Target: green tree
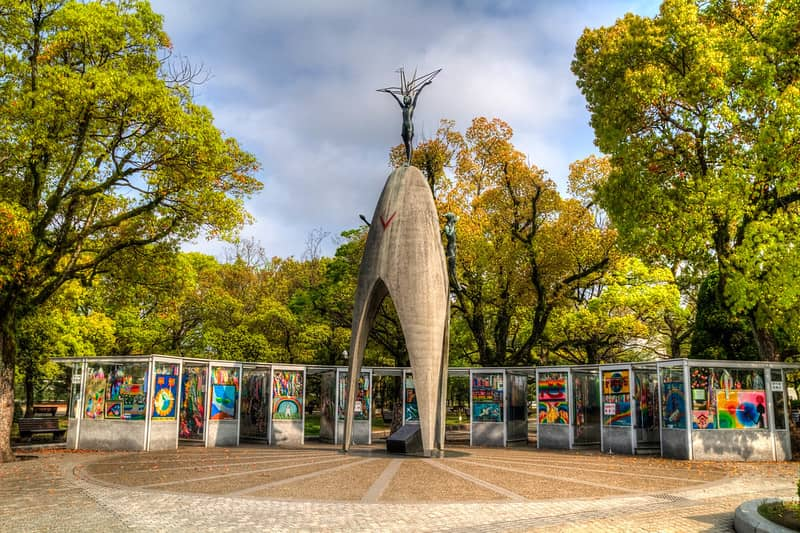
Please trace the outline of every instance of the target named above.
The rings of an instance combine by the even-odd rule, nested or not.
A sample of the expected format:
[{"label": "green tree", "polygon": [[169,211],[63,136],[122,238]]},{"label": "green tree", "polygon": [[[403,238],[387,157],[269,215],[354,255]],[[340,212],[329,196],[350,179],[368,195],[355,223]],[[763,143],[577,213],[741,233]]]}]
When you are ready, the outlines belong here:
[{"label": "green tree", "polygon": [[578,41],[572,69],[585,96],[599,149],[611,156],[613,171],[600,189],[598,199],[619,230],[624,244],[646,257],[662,256],[668,262],[687,265],[699,274],[718,270],[720,301],[748,321],[762,359],[772,360],[780,356],[775,337],[777,329],[796,330],[798,303],[798,247],[794,244],[800,229],[798,175],[800,168],[800,32],[800,11],[796,0],[709,1],[665,0],[657,16],[650,18],[627,14],[609,28],[587,29]]},{"label": "green tree", "polygon": [[[456,351],[458,359],[486,366],[532,363],[536,358],[534,351],[542,346],[547,323],[554,309],[563,304],[575,289],[598,278],[606,268],[615,238],[614,230],[596,224],[594,213],[576,199],[563,199],[545,172],[528,162],[526,156],[517,150],[512,143],[513,129],[501,119],[475,118],[463,135],[455,130],[452,121],[443,121],[435,139],[422,143],[414,153],[412,163],[422,168],[432,188],[439,213],[451,212],[457,214],[457,276],[461,286],[451,286],[454,296],[452,321],[451,352]],[[390,158],[394,165],[400,163],[399,150],[395,147]],[[471,333],[471,343],[465,343],[465,329]]]},{"label": "green tree", "polygon": [[690,357],[699,359],[752,360],[758,360],[758,348],[752,335],[752,331],[744,320],[732,314],[729,307],[720,302],[718,291],[719,281],[719,274],[715,271],[710,273],[701,285],[698,293],[697,310],[694,329],[691,339],[691,346]]},{"label": "green tree", "polygon": [[[253,176],[256,165],[253,157],[214,127],[210,111],[193,103],[190,94],[195,72],[169,62],[169,41],[162,29],[161,17],[153,13],[146,2],[124,0],[83,2],[34,0],[26,3],[2,0],[0,23],[0,203],[2,273],[0,291],[0,460],[13,460],[10,441],[19,321],[49,300],[68,279],[88,279],[105,269],[112,257],[127,249],[196,236],[201,229],[212,235],[227,236],[247,220],[242,200],[261,186]],[[16,267],[9,276],[9,263]]]},{"label": "green tree", "polygon": [[113,317],[115,324],[115,345],[111,353],[123,355],[156,353],[187,356],[205,356],[203,325],[216,309],[217,301],[219,264],[213,257],[197,253],[179,253],[169,247],[149,246],[144,248],[131,249],[117,255],[113,262],[114,266],[93,285],[106,314]]},{"label": "green tree", "polygon": [[113,319],[104,313],[101,306],[95,304],[98,294],[89,287],[84,286],[74,280],[65,283],[55,296],[34,311],[20,319],[17,332],[18,352],[17,374],[22,384],[21,394],[25,401],[25,416],[32,416],[36,390],[41,388],[44,377],[53,371],[52,365],[48,364],[50,357],[89,357],[111,353],[115,340],[115,329]]},{"label": "green tree", "polygon": [[649,268],[637,258],[627,257],[617,261],[598,282],[575,293],[573,304],[557,308],[548,324],[547,335],[551,349],[558,358],[572,364],[592,364],[625,361],[648,360],[669,355],[670,344],[664,335],[665,318],[681,314],[680,295],[672,273],[666,268]]},{"label": "green tree", "polygon": [[[662,280],[670,278],[680,294],[680,304],[671,303],[664,308],[660,319],[653,323],[659,337],[665,341],[657,347],[658,355],[673,358],[685,357],[685,349],[692,334],[695,303],[696,270],[682,262],[662,253],[654,253],[654,250],[647,250],[640,256],[649,263],[649,268],[655,272],[663,268],[668,269],[672,276],[658,275]],[[609,157],[598,157],[594,155],[574,162],[570,165],[569,184],[569,192],[594,214],[596,226],[607,229],[610,223],[607,214],[596,201],[598,190],[604,186],[611,172],[612,167]],[[597,290],[601,285],[586,287],[576,294],[575,300],[580,303],[588,300],[584,297],[587,293],[590,298],[596,295]],[[619,265],[611,264],[609,270],[619,269]],[[629,257],[624,263],[635,258]],[[648,278],[649,274],[643,277]]]},{"label": "green tree", "polygon": [[[359,269],[366,242],[367,226],[343,232],[342,237],[343,241],[338,247],[333,258],[325,261],[319,281],[297,291],[293,296],[292,307],[309,327],[306,338],[312,340],[311,332],[318,338],[316,345],[317,361],[326,364],[339,364],[343,362],[342,352],[349,348],[353,309]],[[402,366],[408,364],[408,356],[400,323],[389,297],[382,304],[370,333],[365,355],[365,362],[373,365]]]}]

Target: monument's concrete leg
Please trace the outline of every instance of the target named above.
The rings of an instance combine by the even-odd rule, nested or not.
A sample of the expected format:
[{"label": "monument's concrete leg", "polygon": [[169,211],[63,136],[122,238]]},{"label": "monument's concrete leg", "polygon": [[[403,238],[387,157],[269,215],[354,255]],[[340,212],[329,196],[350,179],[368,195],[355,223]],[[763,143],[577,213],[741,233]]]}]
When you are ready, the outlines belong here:
[{"label": "monument's concrete leg", "polygon": [[448,304],[443,340],[441,368],[441,382],[439,390],[439,415],[437,419],[436,447],[439,451],[443,451],[445,446],[446,414],[447,389],[448,383],[448,374],[449,334],[449,306]]},{"label": "monument's concrete leg", "polygon": [[439,222],[433,198],[426,180],[416,167],[399,167],[389,176],[374,213],[360,269],[354,309],[348,376],[347,401],[344,434],[344,450],[348,450],[352,440],[352,425],[356,383],[362,364],[367,338],[381,303],[387,294],[391,296],[400,321],[408,351],[416,389],[423,453],[429,457],[435,449],[444,450],[444,416],[446,389],[449,305],[447,268],[440,235]]}]

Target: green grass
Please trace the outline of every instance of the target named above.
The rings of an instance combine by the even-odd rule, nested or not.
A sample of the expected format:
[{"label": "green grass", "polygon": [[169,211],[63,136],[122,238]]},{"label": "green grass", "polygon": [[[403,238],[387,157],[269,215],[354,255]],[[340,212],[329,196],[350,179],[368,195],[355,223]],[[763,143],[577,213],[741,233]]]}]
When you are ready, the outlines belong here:
[{"label": "green grass", "polygon": [[800,505],[788,502],[776,502],[774,503],[766,503],[759,506],[758,510],[759,514],[768,520],[782,526],[796,531],[800,529]]},{"label": "green grass", "polygon": [[304,431],[305,435],[320,435],[320,414],[306,414],[305,418]]}]

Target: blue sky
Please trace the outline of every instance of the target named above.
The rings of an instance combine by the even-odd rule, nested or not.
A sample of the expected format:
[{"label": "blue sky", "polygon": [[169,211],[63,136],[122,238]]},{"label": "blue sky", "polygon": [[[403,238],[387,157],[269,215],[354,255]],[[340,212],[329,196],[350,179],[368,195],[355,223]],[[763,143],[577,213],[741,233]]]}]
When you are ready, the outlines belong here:
[{"label": "blue sky", "polygon": [[[256,223],[245,228],[241,236],[258,240],[269,256],[302,257],[309,233],[320,228],[332,236],[323,242],[323,253],[332,254],[336,247],[335,236],[360,224],[358,213],[370,216],[389,172],[388,149],[400,142],[401,110],[389,96],[375,91],[379,88],[398,84],[397,67],[423,72],[444,68],[433,84],[424,90],[415,113],[415,141],[434,134],[441,119],[453,119],[462,132],[475,116],[497,117],[509,123],[515,132],[513,143],[556,182],[563,193],[569,163],[596,152],[584,102],[570,69],[575,43],[585,27],[608,26],[628,11],[649,16],[657,12],[658,2],[625,0],[575,1],[436,1],[300,0],[293,2],[250,0],[152,0],[153,10],[164,15],[164,25],[176,52],[207,71],[209,80],[195,89],[195,100],[211,109],[218,127],[257,156],[262,166],[259,176],[265,188],[246,204]],[[200,240],[185,247],[223,257],[226,244]]]}]

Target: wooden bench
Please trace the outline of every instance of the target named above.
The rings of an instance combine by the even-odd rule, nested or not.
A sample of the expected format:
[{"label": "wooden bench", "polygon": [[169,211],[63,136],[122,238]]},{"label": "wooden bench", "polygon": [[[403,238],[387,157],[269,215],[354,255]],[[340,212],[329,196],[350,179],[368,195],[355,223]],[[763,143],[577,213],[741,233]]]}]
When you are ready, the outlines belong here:
[{"label": "wooden bench", "polygon": [[64,434],[67,430],[59,428],[59,419],[55,417],[47,418],[19,418],[18,425],[20,437],[29,441],[33,434],[46,433],[51,433],[54,440]]},{"label": "wooden bench", "polygon": [[57,411],[58,407],[57,405],[35,405],[33,408],[33,414],[35,418],[42,415],[47,416],[55,416]]}]

